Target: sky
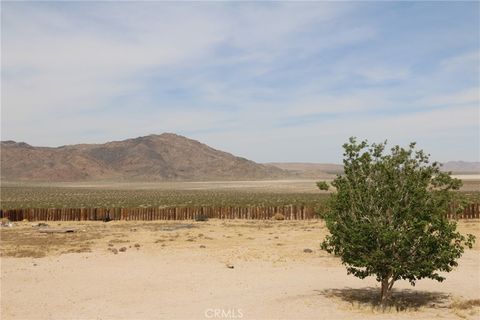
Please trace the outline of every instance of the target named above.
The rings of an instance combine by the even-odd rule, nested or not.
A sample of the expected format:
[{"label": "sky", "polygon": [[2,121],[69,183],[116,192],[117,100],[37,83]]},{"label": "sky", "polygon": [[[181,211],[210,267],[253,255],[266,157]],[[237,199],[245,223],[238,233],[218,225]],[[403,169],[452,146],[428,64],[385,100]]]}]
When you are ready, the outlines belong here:
[{"label": "sky", "polygon": [[23,141],[36,146],[56,146],[79,143],[99,143],[173,131],[211,146],[259,162],[323,162],[342,163],[342,143],[352,136],[374,142],[388,140],[390,144],[406,145],[413,140],[436,161],[480,161],[480,2],[474,2],[105,2],[1,2],[1,140]]}]

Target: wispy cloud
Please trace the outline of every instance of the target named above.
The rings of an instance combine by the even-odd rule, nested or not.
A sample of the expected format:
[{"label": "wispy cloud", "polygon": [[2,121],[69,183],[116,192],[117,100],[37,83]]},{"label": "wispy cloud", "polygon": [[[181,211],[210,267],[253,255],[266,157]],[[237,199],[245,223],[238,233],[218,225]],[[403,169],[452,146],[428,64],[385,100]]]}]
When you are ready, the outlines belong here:
[{"label": "wispy cloud", "polygon": [[340,144],[351,135],[382,140],[388,138],[401,142],[418,141],[439,160],[457,159],[478,160],[479,152],[479,3],[330,3],[210,3],[126,2],[24,3],[4,2],[2,9],[2,139],[22,140],[39,145],[59,145],[82,142],[98,142],[172,130],[199,139],[214,146],[260,161],[340,161]]}]

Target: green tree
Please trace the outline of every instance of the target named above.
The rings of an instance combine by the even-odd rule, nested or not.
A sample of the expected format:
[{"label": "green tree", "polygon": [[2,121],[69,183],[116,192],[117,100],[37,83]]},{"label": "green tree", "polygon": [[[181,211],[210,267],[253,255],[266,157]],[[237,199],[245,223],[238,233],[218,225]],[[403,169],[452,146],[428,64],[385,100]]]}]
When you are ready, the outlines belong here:
[{"label": "green tree", "polygon": [[[330,233],[321,244],[322,249],[341,257],[342,263],[347,267],[347,273],[363,279],[373,275],[381,284],[380,302],[384,305],[395,282],[400,279],[407,280],[414,286],[418,279],[427,278],[443,281],[444,277],[438,272],[449,272],[457,265],[456,261],[464,251],[464,246],[472,247],[474,236],[470,235],[464,236],[456,231],[456,223],[445,218],[447,207],[454,195],[453,190],[458,190],[462,181],[452,178],[449,173],[440,172],[440,164],[429,161],[429,156],[422,151],[415,149],[415,143],[411,143],[407,149],[397,146],[393,147],[390,153],[386,152],[386,143],[370,144],[366,141],[358,143],[355,138],[351,138],[344,146],[344,174],[336,178],[331,184],[336,190],[331,196],[329,208],[323,215]],[[325,183],[317,183],[318,187],[324,190],[330,187]]]}]

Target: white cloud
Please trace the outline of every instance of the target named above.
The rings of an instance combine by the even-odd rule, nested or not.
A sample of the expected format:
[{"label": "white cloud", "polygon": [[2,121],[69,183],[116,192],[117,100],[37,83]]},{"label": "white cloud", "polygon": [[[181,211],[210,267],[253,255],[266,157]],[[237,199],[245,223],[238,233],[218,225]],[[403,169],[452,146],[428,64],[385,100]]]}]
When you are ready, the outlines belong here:
[{"label": "white cloud", "polygon": [[[326,5],[321,5],[322,10],[309,10],[303,6],[276,5],[275,9],[252,6],[225,15],[222,5],[201,5],[146,3],[142,6],[120,3],[81,6],[83,15],[73,11],[67,12],[50,7],[14,3],[4,7],[3,36],[3,69],[5,73],[3,109],[8,122],[18,124],[29,119],[32,115],[56,112],[75,111],[105,106],[113,97],[141,91],[143,77],[160,68],[165,68],[167,72],[176,66],[185,70],[207,56],[216,44],[226,41],[243,49],[251,49],[235,59],[258,59],[261,54],[259,48],[268,48],[269,52],[262,55],[266,59],[274,49],[274,42],[285,47],[286,36],[311,19],[326,19],[335,13]],[[198,83],[213,100],[218,89],[200,78],[205,83]]]},{"label": "white cloud", "polygon": [[223,39],[216,32],[219,27],[207,17],[200,18],[187,14],[188,28],[179,28],[173,16],[166,20],[157,20],[151,15],[148,22],[141,20],[140,12],[136,12],[138,20],[124,20],[132,11],[122,12],[113,23],[112,28],[122,25],[131,33],[131,38],[110,37],[101,31],[83,29],[88,22],[71,21],[61,14],[51,10],[39,10],[22,4],[20,8],[7,6],[5,15],[2,53],[4,54],[3,67],[7,75],[4,86],[4,110],[9,121],[20,122],[35,114],[69,110],[80,110],[104,106],[112,97],[137,91],[141,85],[135,77],[138,72],[148,73],[150,68],[154,68],[187,62],[200,56],[213,44]]}]

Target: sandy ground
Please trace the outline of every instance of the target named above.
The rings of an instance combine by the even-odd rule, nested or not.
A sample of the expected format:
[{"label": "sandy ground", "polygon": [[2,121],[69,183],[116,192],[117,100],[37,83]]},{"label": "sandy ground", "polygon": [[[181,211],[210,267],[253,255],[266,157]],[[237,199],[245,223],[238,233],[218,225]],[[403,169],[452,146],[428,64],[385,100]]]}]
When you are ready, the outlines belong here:
[{"label": "sandy ground", "polygon": [[[327,232],[322,221],[229,221],[211,220],[207,222],[119,222],[51,223],[51,227],[75,227],[79,232],[64,234],[42,234],[29,223],[18,223],[14,228],[1,229],[1,319],[366,319],[478,319],[480,315],[480,260],[478,243],[473,250],[467,250],[459,262],[459,267],[449,274],[443,283],[427,280],[419,281],[414,288],[402,281],[395,285],[394,299],[390,308],[383,312],[375,307],[379,289],[375,279],[360,280],[348,275],[338,259],[319,250],[319,244]],[[480,235],[480,221],[459,223],[459,231]],[[313,249],[311,253],[304,253],[305,248]],[[127,251],[113,253],[123,247]]]}]

